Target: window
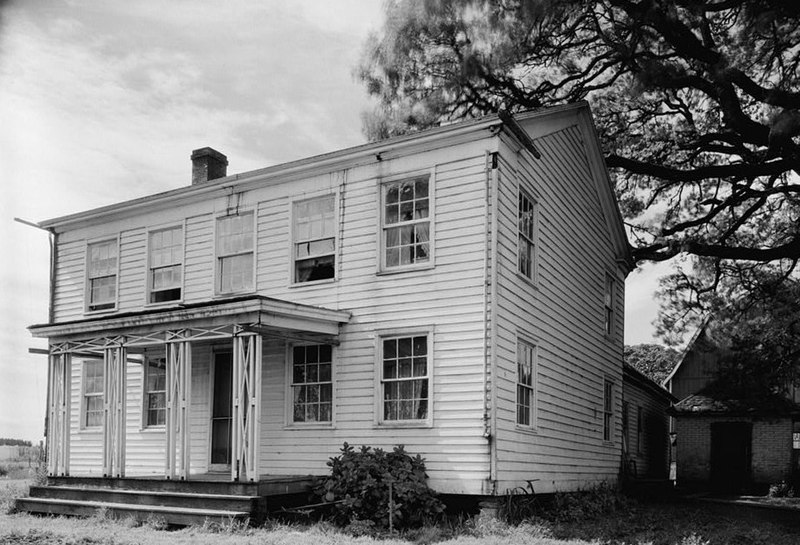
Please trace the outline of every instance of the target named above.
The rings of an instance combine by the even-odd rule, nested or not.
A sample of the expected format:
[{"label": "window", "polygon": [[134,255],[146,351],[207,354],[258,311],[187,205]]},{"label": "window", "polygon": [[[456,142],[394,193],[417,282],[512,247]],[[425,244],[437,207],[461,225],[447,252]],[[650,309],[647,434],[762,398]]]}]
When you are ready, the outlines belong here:
[{"label": "window", "polygon": [[292,421],[295,423],[332,422],[332,347],[328,345],[306,345],[304,346],[293,346],[291,354],[291,365],[292,379],[291,383],[292,397]]},{"label": "window", "polygon": [[613,382],[605,379],[604,384],[603,411],[603,441],[612,441],[613,406]]},{"label": "window", "polygon": [[166,419],[166,361],[164,357],[149,357],[146,359],[145,374],[145,390],[144,394],[145,408],[145,426],[161,426],[165,425]]},{"label": "window", "polygon": [[383,255],[382,264],[386,269],[430,263],[429,175],[416,178],[382,184]]},{"label": "window", "polygon": [[425,334],[410,336],[394,336],[381,338],[381,398],[383,403],[382,414],[382,421],[418,421],[427,420],[429,416],[429,377],[430,363],[429,336]]},{"label": "window", "polygon": [[643,408],[639,405],[637,408],[637,453],[642,453],[643,442],[644,424]]},{"label": "window", "polygon": [[629,413],[630,409],[629,402],[623,400],[622,404],[621,425],[622,430],[623,450],[624,453],[628,453],[629,449]]},{"label": "window", "polygon": [[536,239],[535,216],[536,209],[534,200],[527,194],[520,189],[518,203],[518,271],[528,279],[534,280]]},{"label": "window", "polygon": [[87,307],[89,311],[113,309],[116,305],[118,244],[117,239],[89,244],[87,249],[88,255],[87,261],[88,303]]},{"label": "window", "polygon": [[535,399],[535,378],[536,368],[535,347],[524,341],[518,339],[517,346],[517,424],[524,426],[534,426],[533,410]]},{"label": "window", "polygon": [[604,334],[609,335],[613,334],[614,320],[614,297],[615,283],[613,277],[607,274],[605,282],[604,301]]},{"label": "window", "polygon": [[334,278],[335,272],[335,236],[336,230],[335,199],[333,194],[328,196],[297,202],[293,204],[293,222],[294,282],[299,283]]},{"label": "window", "polygon": [[183,249],[183,231],[182,226],[155,231],[149,234],[149,284],[150,292],[149,303],[156,303],[180,300],[181,296]]},{"label": "window", "polygon": [[217,219],[216,241],[217,259],[217,293],[229,293],[252,290],[254,286],[253,219],[253,212],[223,217]]},{"label": "window", "polygon": [[83,365],[83,407],[84,413],[82,421],[84,427],[96,427],[101,426],[103,422],[104,404],[104,369],[102,360],[84,360]]}]

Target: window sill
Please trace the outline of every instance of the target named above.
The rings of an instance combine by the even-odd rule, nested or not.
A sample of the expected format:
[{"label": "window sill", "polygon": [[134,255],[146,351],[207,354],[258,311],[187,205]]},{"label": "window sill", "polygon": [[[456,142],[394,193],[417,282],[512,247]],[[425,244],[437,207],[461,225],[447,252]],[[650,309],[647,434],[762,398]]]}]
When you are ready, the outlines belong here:
[{"label": "window sill", "polygon": [[539,435],[538,428],[530,426],[526,426],[518,424],[516,424],[515,428],[517,432],[523,433],[531,435]]},{"label": "window sill", "polygon": [[288,287],[291,289],[316,286],[330,284],[334,284],[337,280],[335,277],[334,278],[324,279],[312,281],[304,282],[298,282],[289,284]]},{"label": "window sill", "polygon": [[82,435],[102,435],[103,431],[102,425],[95,427],[83,427],[78,430],[78,433]]},{"label": "window sill", "polygon": [[153,303],[149,302],[144,304],[144,307],[150,309],[166,308],[172,306],[183,305],[184,303],[183,299],[161,302]]},{"label": "window sill", "polygon": [[392,267],[394,268],[379,269],[376,273],[377,276],[387,276],[392,275],[412,272],[419,271],[427,271],[435,268],[433,263],[417,266]]},{"label": "window sill", "polygon": [[532,279],[526,276],[517,270],[516,272],[516,276],[525,283],[535,290],[539,290],[538,280],[534,279],[536,278]]},{"label": "window sill", "polygon": [[165,433],[166,429],[166,425],[155,425],[153,426],[146,426],[140,427],[140,432],[149,434],[158,433]]},{"label": "window sill", "polygon": [[424,429],[433,428],[432,422],[426,420],[422,421],[383,421],[373,425],[374,429],[401,429],[405,428],[418,429]]},{"label": "window sill", "polygon": [[84,316],[93,316],[106,314],[110,314],[118,311],[118,308],[116,306],[113,308],[97,310],[92,310],[84,309]]},{"label": "window sill", "polygon": [[320,422],[316,423],[293,423],[285,425],[283,429],[287,431],[317,430],[330,430],[335,429],[334,423],[326,422]]},{"label": "window sill", "polygon": [[253,287],[251,289],[239,291],[231,292],[215,292],[213,296],[214,299],[224,299],[234,297],[248,296],[257,294],[257,292]]}]

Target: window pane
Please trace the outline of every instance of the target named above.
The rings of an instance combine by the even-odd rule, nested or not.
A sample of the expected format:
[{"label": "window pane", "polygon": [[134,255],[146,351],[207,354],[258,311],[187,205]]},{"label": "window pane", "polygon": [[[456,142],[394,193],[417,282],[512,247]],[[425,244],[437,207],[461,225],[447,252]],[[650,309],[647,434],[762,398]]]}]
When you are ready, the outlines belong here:
[{"label": "window pane", "polygon": [[249,253],[220,259],[220,291],[224,293],[253,289],[253,254]]}]

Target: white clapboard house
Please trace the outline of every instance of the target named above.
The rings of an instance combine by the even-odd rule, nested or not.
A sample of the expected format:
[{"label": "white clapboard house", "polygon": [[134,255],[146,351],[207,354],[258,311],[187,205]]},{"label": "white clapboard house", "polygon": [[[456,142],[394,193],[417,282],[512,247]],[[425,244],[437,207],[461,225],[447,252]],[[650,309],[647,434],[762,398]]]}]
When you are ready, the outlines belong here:
[{"label": "white clapboard house", "polygon": [[[170,521],[222,513],[255,513],[267,495],[297,492],[308,486],[308,476],[327,473],[326,461],[346,443],[386,448],[400,444],[425,458],[431,487],[442,493],[492,496],[533,481],[535,492],[568,491],[616,479],[620,468],[624,280],[632,265],[628,244],[587,105],[583,103],[515,115],[490,116],[240,174],[226,175],[227,157],[207,147],[193,152],[192,185],[39,223],[53,234],[52,311],[47,323],[29,327],[34,336],[49,339],[49,368],[47,441],[49,485],[33,491],[23,509],[80,513],[101,503],[124,512],[126,503],[154,503]],[[252,503],[234,508],[219,499],[239,495]],[[188,500],[205,495],[205,512]]]}]

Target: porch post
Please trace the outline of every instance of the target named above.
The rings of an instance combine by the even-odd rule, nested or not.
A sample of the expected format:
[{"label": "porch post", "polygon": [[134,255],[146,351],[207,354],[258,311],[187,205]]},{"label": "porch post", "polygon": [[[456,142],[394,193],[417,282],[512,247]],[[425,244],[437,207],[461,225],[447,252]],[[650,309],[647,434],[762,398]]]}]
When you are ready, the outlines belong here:
[{"label": "porch post", "polygon": [[104,348],[104,402],[103,425],[103,476],[108,477],[124,477],[125,473],[126,413],[126,368],[127,352],[125,348],[121,345]]},{"label": "porch post", "polygon": [[71,354],[67,353],[56,354],[50,353],[48,364],[48,411],[47,434],[47,473],[52,476],[69,474],[70,409],[71,379]]},{"label": "porch post", "polygon": [[260,335],[236,331],[233,341],[233,418],[232,449],[232,480],[244,478],[251,481],[257,481],[259,477],[258,470],[260,448],[261,406],[262,339]]},{"label": "porch post", "polygon": [[185,480],[189,479],[191,458],[190,431],[191,385],[191,343],[186,340],[167,343],[167,365],[166,374],[167,378],[166,407],[166,461],[165,468],[166,478],[171,479],[178,478]]}]

